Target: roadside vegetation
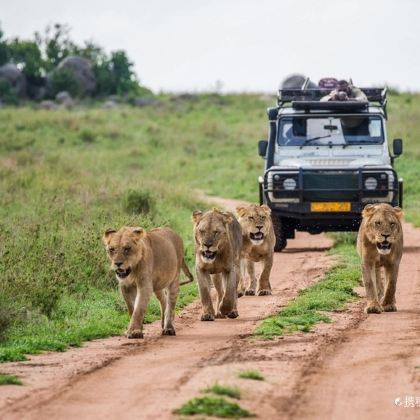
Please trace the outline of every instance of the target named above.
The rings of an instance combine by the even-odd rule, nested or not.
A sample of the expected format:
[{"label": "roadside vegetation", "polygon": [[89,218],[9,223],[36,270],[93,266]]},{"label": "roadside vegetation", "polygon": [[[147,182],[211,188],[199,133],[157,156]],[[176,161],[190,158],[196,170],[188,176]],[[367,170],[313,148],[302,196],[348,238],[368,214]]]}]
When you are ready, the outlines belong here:
[{"label": "roadside vegetation", "polygon": [[338,257],[338,262],[329,270],[319,282],[301,291],[296,299],[292,301],[276,315],[264,319],[253,334],[259,338],[270,339],[299,331],[309,332],[316,323],[323,322],[331,322],[327,312],[344,310],[345,304],[357,299],[358,295],[352,290],[360,283],[360,266],[355,247],[355,234],[334,234],[336,242],[330,253]]},{"label": "roadside vegetation", "polygon": [[[123,106],[110,110],[86,107],[64,110],[43,111],[25,107],[5,107],[0,109],[0,312],[0,361],[22,360],[26,354],[47,350],[64,350],[69,346],[78,346],[85,340],[123,333],[128,321],[128,316],[104,251],[101,236],[104,229],[126,225],[138,225],[149,228],[163,224],[174,228],[184,239],[188,264],[192,269],[193,255],[191,212],[197,209],[205,209],[206,205],[197,201],[194,191],[198,189],[214,195],[257,201],[257,178],[264,166],[257,154],[256,141],[267,136],[265,108],[274,103],[275,98],[252,95],[226,95],[208,94],[171,97],[162,95],[153,106],[134,108]],[[416,121],[420,110],[420,95],[401,94],[390,98],[390,138],[403,137],[406,152],[397,162],[397,168],[405,180],[405,208],[407,220],[420,224],[417,208],[420,204],[420,188],[417,181],[420,175],[420,146],[417,140],[420,134]],[[319,299],[313,306],[307,291],[301,296],[311,317],[321,317],[324,309]],[[180,307],[194,300],[198,293],[193,284],[181,287]],[[152,300],[147,317],[148,322],[159,317],[158,305]],[[326,285],[337,285],[337,271],[331,271]],[[340,245],[335,252],[348,255],[353,246]],[[351,264],[347,269],[352,273],[354,257],[346,257],[341,264]],[[311,319],[298,328],[310,328]],[[342,291],[351,297],[348,284]]]},{"label": "roadside vegetation", "polygon": [[258,371],[254,370],[246,370],[241,372],[240,372],[238,376],[243,379],[249,379],[253,380],[264,381],[265,379],[263,375]]},{"label": "roadside vegetation", "polygon": [[241,397],[240,390],[237,388],[230,387],[228,386],[224,386],[219,384],[215,384],[205,389],[203,392],[208,393],[213,393],[213,394],[225,396],[236,399],[240,399]]},{"label": "roadside vegetation", "polygon": [[0,372],[0,386],[3,385],[22,385],[22,381],[16,376],[15,375],[1,374]]}]

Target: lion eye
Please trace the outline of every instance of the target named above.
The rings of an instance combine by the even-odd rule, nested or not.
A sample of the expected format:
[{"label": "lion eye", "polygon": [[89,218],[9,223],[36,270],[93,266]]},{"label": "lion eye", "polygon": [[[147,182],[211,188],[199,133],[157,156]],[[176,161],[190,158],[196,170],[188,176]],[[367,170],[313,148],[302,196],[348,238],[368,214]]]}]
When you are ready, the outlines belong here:
[{"label": "lion eye", "polygon": [[395,227],[395,222],[391,222],[390,225],[392,228]]},{"label": "lion eye", "polygon": [[128,254],[131,250],[131,247],[124,247],[123,250],[124,254]]},{"label": "lion eye", "polygon": [[376,226],[380,226],[381,225],[381,221],[376,221],[375,224]]},{"label": "lion eye", "polygon": [[266,216],[261,216],[261,220],[265,220],[266,218]]},{"label": "lion eye", "polygon": [[115,248],[112,247],[108,249],[109,253],[112,254],[115,252]]},{"label": "lion eye", "polygon": [[249,215],[248,220],[253,221],[254,221],[254,217],[250,216]]},{"label": "lion eye", "polygon": [[220,231],[216,230],[215,230],[212,232],[216,235],[220,233]]},{"label": "lion eye", "polygon": [[199,229],[199,231],[202,235],[203,234],[205,233],[205,229]]}]

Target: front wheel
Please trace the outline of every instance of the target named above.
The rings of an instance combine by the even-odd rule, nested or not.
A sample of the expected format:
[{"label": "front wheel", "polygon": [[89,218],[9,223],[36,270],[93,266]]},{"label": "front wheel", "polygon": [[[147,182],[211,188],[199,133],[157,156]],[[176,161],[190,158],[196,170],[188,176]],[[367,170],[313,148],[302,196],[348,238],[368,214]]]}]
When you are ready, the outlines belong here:
[{"label": "front wheel", "polygon": [[287,243],[286,231],[285,227],[280,218],[273,216],[272,215],[272,219],[275,233],[276,241],[274,248],[275,253],[276,252],[280,252],[287,247]]}]

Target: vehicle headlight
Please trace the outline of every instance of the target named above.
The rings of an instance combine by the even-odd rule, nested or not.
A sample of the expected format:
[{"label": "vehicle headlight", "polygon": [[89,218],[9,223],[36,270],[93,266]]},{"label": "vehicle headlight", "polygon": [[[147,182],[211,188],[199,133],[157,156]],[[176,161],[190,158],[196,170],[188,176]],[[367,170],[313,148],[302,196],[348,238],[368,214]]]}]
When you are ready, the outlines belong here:
[{"label": "vehicle headlight", "polygon": [[365,179],[364,185],[367,190],[374,190],[377,188],[378,184],[378,182],[376,178],[372,177],[369,177]]},{"label": "vehicle headlight", "polygon": [[296,180],[292,178],[286,178],[283,182],[283,188],[286,190],[295,190],[297,185]]}]

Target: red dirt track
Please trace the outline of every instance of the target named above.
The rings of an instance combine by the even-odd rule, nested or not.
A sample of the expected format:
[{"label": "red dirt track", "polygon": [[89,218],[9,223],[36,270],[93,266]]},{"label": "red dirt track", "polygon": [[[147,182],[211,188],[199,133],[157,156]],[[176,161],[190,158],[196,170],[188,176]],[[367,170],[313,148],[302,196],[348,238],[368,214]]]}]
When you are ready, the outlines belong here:
[{"label": "red dirt track", "polygon": [[[376,419],[419,418],[420,409],[394,405],[397,397],[404,404],[406,396],[419,396],[420,358],[420,298],[419,257],[420,231],[405,225],[406,250],[397,289],[397,305],[400,312],[366,316],[362,310],[364,301],[350,305],[346,311],[332,315],[334,323],[318,325],[311,333],[302,333],[270,341],[251,340],[247,338],[262,318],[277,311],[297,295],[298,291],[316,281],[333,261],[325,252],[332,244],[329,238],[299,233],[282,254],[276,254],[271,279],[274,295],[261,297],[247,296],[238,300],[240,318],[203,322],[199,321],[200,307],[198,302],[186,307],[176,319],[177,337],[161,337],[159,322],[145,326],[145,340],[130,340],[120,337],[94,341],[79,349],[72,349],[64,353],[49,353],[32,357],[26,362],[2,364],[1,372],[12,372],[22,377],[25,385],[21,387],[5,386],[0,388],[0,419],[168,419],[177,417],[171,412],[189,399],[200,395],[202,389],[215,383],[237,386],[243,391],[240,404],[264,419]],[[256,369],[264,374],[266,381],[238,379],[238,372],[244,369]],[[212,199],[217,204],[232,210],[239,202],[232,200]]]}]

